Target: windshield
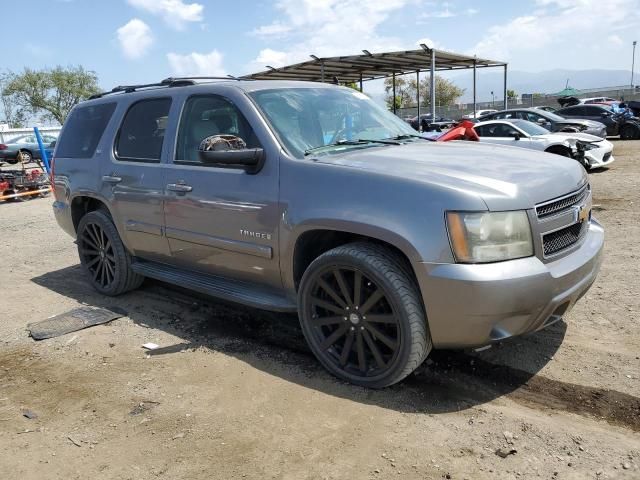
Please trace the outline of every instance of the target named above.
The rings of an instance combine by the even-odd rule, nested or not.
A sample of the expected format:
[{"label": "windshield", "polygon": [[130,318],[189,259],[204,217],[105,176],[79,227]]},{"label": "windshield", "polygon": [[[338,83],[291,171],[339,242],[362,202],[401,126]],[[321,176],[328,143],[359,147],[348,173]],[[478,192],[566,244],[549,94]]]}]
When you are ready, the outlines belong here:
[{"label": "windshield", "polygon": [[[414,137],[418,134],[405,122],[375,103],[361,92],[352,89],[322,87],[324,88],[286,88],[256,91],[250,94],[282,143],[294,157],[303,158],[306,152],[328,145],[339,145],[340,151],[350,148],[364,148],[368,146],[380,146],[384,144],[359,142],[357,141],[375,141],[407,136]],[[334,152],[339,149],[328,149],[322,153]]]},{"label": "windshield", "polygon": [[[564,118],[557,114],[549,111],[544,111],[544,117],[552,121],[561,121],[565,120]],[[539,114],[541,113],[539,112],[535,112]]]},{"label": "windshield", "polygon": [[550,134],[548,130],[532,122],[526,121],[521,121],[519,122],[513,122],[516,126],[522,130],[527,134],[531,136],[542,135]]}]

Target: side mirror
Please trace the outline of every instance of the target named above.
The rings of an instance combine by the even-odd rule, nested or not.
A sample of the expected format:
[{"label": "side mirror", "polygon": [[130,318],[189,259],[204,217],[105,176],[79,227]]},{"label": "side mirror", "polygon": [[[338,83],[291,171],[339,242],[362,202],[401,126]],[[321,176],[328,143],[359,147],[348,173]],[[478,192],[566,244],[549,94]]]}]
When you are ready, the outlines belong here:
[{"label": "side mirror", "polygon": [[51,148],[54,148],[56,144],[56,140],[55,140],[53,141],[49,144],[50,149]]},{"label": "side mirror", "polygon": [[262,148],[247,148],[246,144],[242,138],[232,135],[214,135],[205,138],[200,144],[198,151],[200,160],[204,163],[209,165],[213,165],[225,168],[234,168],[243,169],[252,174],[257,173],[261,168],[264,162],[264,152]]},{"label": "side mirror", "polygon": [[512,135],[514,139],[515,140],[517,141],[521,139],[521,134],[519,132],[516,132]]},{"label": "side mirror", "polygon": [[538,124],[541,125],[545,125],[547,122],[547,120],[543,118],[539,118],[537,121]]}]

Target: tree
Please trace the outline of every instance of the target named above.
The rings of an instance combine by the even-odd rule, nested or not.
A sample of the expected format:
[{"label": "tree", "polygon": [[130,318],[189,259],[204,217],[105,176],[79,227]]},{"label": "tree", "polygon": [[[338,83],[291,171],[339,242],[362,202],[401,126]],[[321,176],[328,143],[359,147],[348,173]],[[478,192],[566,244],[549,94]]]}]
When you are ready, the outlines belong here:
[{"label": "tree", "polygon": [[389,77],[385,78],[384,83],[386,95],[385,100],[389,109],[393,109],[394,101],[396,108],[403,108],[411,106],[415,99],[415,88],[411,90],[410,82],[406,78],[405,76],[396,76],[396,96],[393,100],[393,78]]},{"label": "tree", "polygon": [[509,100],[513,100],[517,99],[517,94],[515,90],[510,89],[508,90],[507,91],[507,97]]},{"label": "tree", "polygon": [[[435,79],[436,101],[438,106],[448,106],[453,104],[464,94],[465,90],[459,87],[452,82],[436,74]],[[404,77],[396,77],[396,107],[400,108],[416,106],[417,83],[415,78],[408,80]],[[430,77],[423,77],[420,82],[420,106],[430,107]],[[386,102],[390,109],[393,105],[392,78],[387,77],[385,80]]]},{"label": "tree", "polygon": [[0,74],[0,119],[8,124],[10,128],[21,128],[25,126],[27,122],[27,113],[24,109],[17,106],[14,97],[6,92],[7,85],[14,79],[15,75],[10,72],[5,72]]},{"label": "tree", "polygon": [[62,125],[71,110],[78,103],[99,92],[96,73],[92,71],[87,71],[81,66],[65,68],[59,66],[50,70],[39,70],[25,69],[22,74],[14,75],[5,88],[3,94],[10,96],[17,106],[34,114],[40,113]]}]

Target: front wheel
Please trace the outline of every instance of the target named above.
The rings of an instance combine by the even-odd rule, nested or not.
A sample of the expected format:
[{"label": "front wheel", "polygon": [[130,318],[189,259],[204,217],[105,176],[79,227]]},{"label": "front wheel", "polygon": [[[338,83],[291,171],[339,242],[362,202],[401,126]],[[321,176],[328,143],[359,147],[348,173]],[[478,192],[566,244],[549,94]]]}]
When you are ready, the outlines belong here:
[{"label": "front wheel", "polygon": [[299,313],[302,330],[313,353],[330,372],[340,378],[364,387],[381,388],[399,382],[417,368],[429,354],[432,345],[420,296],[415,281],[401,259],[384,247],[367,243],[354,243],[332,249],[314,260],[303,275],[299,292]]},{"label": "front wheel", "polygon": [[99,210],[88,213],[80,220],[77,231],[77,244],[81,264],[92,286],[99,292],[106,295],[114,296],[136,288],[142,283],[143,277],[131,270],[131,258],[120,238],[116,228],[108,214]]}]

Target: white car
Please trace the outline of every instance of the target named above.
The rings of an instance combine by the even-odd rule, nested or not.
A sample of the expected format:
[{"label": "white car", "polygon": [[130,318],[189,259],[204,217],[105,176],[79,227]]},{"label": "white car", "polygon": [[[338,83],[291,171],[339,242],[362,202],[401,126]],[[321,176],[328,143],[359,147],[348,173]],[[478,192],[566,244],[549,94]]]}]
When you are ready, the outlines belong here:
[{"label": "white car", "polygon": [[481,142],[526,148],[553,153],[577,159],[583,153],[589,169],[603,167],[610,164],[615,160],[612,154],[613,144],[605,139],[584,133],[562,132],[552,133],[537,124],[524,120],[513,119],[515,120],[493,120],[476,123],[474,128],[479,137]]},{"label": "white car", "polygon": [[488,114],[497,112],[499,110],[491,109],[484,109],[482,110],[477,110],[475,116],[472,112],[468,114],[463,116],[462,118],[466,119],[470,119],[479,118],[483,116]]}]

